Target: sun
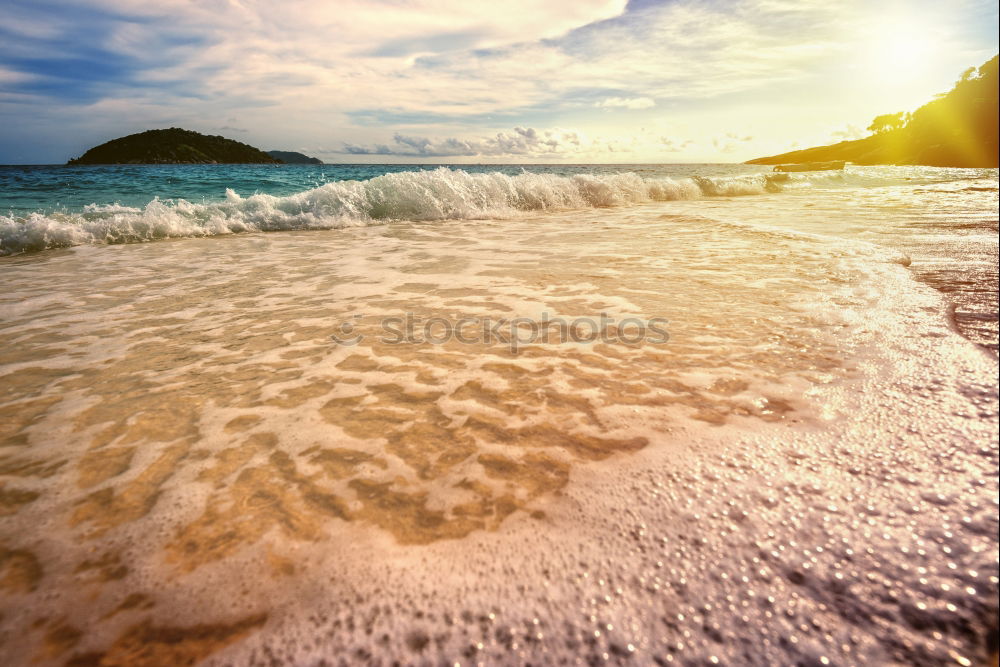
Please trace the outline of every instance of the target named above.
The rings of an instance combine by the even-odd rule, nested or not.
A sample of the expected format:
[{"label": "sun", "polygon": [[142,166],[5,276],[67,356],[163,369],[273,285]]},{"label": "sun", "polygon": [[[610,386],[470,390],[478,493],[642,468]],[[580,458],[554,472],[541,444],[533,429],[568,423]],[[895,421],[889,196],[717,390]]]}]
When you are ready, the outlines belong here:
[{"label": "sun", "polygon": [[925,63],[930,53],[930,45],[924,40],[919,37],[901,34],[893,36],[880,46],[878,56],[885,66],[895,71],[908,68],[913,68]]},{"label": "sun", "polygon": [[939,40],[932,26],[907,19],[897,17],[878,22],[874,28],[866,60],[872,76],[880,82],[886,84],[909,82],[923,77],[938,51]]}]

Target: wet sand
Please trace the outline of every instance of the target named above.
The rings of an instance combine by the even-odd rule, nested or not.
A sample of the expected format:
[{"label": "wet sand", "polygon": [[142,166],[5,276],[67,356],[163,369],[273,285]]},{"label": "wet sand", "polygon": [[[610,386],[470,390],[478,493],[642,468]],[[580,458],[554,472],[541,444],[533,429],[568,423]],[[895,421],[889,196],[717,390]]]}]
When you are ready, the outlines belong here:
[{"label": "wet sand", "polygon": [[[502,221],[463,221],[74,249],[5,259],[3,410],[0,642],[13,663],[158,664],[205,660],[213,664],[597,662],[912,664],[987,660],[987,634],[997,621],[997,360],[950,329],[942,293],[915,281],[902,253],[855,240],[709,217],[654,204]],[[626,344],[555,342],[511,347],[487,342],[395,345],[380,340],[382,317],[407,312],[419,318],[593,316],[669,319],[670,342]],[[346,321],[365,339],[353,346],[330,340]]]}]

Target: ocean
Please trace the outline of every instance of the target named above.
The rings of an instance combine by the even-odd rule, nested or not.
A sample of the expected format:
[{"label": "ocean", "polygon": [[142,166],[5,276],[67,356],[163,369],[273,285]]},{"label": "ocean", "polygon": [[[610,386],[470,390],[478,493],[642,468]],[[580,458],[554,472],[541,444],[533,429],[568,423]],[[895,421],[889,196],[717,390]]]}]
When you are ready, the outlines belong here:
[{"label": "ocean", "polygon": [[850,165],[844,172],[777,174],[747,165],[436,165],[170,166],[0,167],[0,649],[13,663],[206,664],[524,664],[981,664],[996,651],[998,576],[998,171]]}]

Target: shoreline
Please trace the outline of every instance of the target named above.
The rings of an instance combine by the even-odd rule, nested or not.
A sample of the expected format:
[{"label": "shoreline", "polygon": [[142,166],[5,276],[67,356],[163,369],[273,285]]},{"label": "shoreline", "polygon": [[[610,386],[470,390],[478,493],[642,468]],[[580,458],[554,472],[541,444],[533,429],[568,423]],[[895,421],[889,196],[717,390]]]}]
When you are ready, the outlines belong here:
[{"label": "shoreline", "polygon": [[[991,633],[996,629],[996,581],[986,582],[993,556],[957,546],[986,541],[995,529],[996,479],[978,472],[997,463],[996,392],[981,397],[992,414],[987,421],[919,421],[919,415],[944,414],[967,403],[962,386],[991,381],[996,364],[965,343],[941,355],[938,335],[954,336],[919,305],[891,326],[900,336],[918,326],[924,335],[923,356],[908,351],[890,361],[877,352],[864,376],[830,389],[822,404],[837,404],[839,416],[866,414],[879,424],[879,436],[858,425],[830,430],[808,425],[763,424],[755,420],[716,427],[679,422],[671,434],[634,453],[581,467],[564,493],[540,505],[547,518],[515,515],[497,531],[416,547],[392,545],[379,538],[351,540],[355,554],[331,567],[348,603],[310,599],[311,623],[290,616],[273,629],[278,637],[287,632],[285,660],[303,662],[324,654],[358,655],[385,631],[389,655],[414,660],[487,661],[515,656],[521,661],[559,662],[560,646],[596,659],[681,660],[770,662],[787,660],[909,663],[965,656],[975,664],[990,658]],[[962,620],[946,620],[945,605],[957,598],[916,582],[912,559],[920,563],[936,586],[957,579],[956,591],[975,584],[978,603],[966,597],[956,610]],[[919,464],[939,460],[957,434],[982,448],[949,460],[947,480]],[[266,656],[276,643],[263,634],[218,656],[219,661]],[[965,628],[974,634],[965,651],[930,638],[928,628]],[[954,381],[945,394],[923,394],[928,357]],[[900,441],[883,451],[881,441],[896,429],[929,439],[915,450]],[[425,576],[433,563],[449,563],[454,575],[445,578]],[[903,623],[898,642],[886,640],[887,622]],[[967,516],[953,538],[943,537],[956,516]],[[739,633],[743,627],[756,627],[754,648]],[[868,572],[868,585],[856,590],[859,571]],[[955,569],[936,551],[948,546]],[[328,636],[312,650],[305,637]],[[818,638],[830,631],[842,649]],[[888,406],[881,398],[888,393],[900,402]],[[384,561],[385,549],[397,554]]]},{"label": "shoreline", "polygon": [[[570,211],[534,217],[390,225],[313,233],[239,235],[25,256],[6,264],[16,318],[4,319],[19,356],[4,361],[21,429],[4,462],[20,490],[42,494],[6,521],[7,549],[40,569],[35,590],[15,590],[3,621],[15,658],[52,650],[51,664],[78,656],[142,656],[153,662],[307,662],[335,654],[361,660],[570,662],[574,657],[782,662],[942,661],[952,652],[977,659],[994,620],[996,507],[997,417],[996,363],[948,328],[943,294],[916,280],[901,253],[864,241],[817,235],[806,223],[830,224],[810,198],[771,195]],[[333,346],[328,337],[346,319],[363,331],[399,308],[439,317],[477,314],[667,316],[671,338],[665,348],[540,345],[514,353],[501,347]]]}]

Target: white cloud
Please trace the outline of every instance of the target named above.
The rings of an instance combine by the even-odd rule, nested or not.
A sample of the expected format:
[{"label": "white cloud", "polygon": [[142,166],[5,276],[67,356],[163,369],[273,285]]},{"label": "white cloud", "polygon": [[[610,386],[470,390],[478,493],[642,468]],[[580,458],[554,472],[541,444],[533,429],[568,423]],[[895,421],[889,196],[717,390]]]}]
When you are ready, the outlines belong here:
[{"label": "white cloud", "polygon": [[[808,136],[823,138],[834,128],[914,105],[883,102],[883,87],[852,94],[867,71],[858,55],[872,38],[872,19],[888,10],[859,0],[746,0],[726,3],[692,0],[626,5],[626,0],[581,0],[547,3],[517,0],[492,5],[461,0],[215,0],[197,3],[188,0],[68,0],[59,14],[17,2],[4,26],[19,37],[0,46],[12,60],[0,69],[0,110],[11,116],[7,126],[43,127],[36,118],[54,118],[46,135],[62,132],[69,152],[129,131],[174,124],[209,132],[224,125],[247,130],[242,140],[269,147],[348,144],[363,155],[560,157],[572,159],[616,153],[651,159],[689,156],[699,145],[704,152],[692,157],[711,158],[713,146],[733,158],[750,158],[742,152]],[[115,53],[134,78],[97,82],[95,97],[59,98],[60,85],[33,86],[35,73],[17,69],[11,62],[33,62],[57,51],[59,58],[72,63],[65,37],[96,35],[84,44],[83,55]],[[950,84],[963,68],[986,59],[975,49],[994,48],[995,32],[986,43],[958,32],[957,24],[996,8],[979,0],[957,0],[953,6],[922,4],[895,10],[951,32],[940,37],[938,67],[948,71],[939,88],[911,93],[917,104]],[[555,130],[529,129],[563,125],[577,128],[578,145]],[[647,125],[663,121],[648,136],[629,124],[640,117]],[[536,133],[532,138],[509,128],[516,125]],[[690,139],[659,140],[676,132]],[[238,114],[239,124],[223,121]]]},{"label": "white cloud", "polygon": [[8,69],[0,66],[0,83],[6,83],[8,84],[25,82],[37,79],[34,75],[23,72]]},{"label": "white cloud", "polygon": [[603,134],[589,135],[577,130],[562,128],[545,129],[516,127],[487,136],[443,137],[396,133],[389,142],[354,143],[346,142],[339,148],[312,148],[303,152],[335,156],[367,156],[409,158],[488,159],[564,161],[612,160],[622,162],[637,162],[645,159],[662,160],[673,159],[697,146],[695,140],[655,134],[644,128],[630,134],[620,135]]},{"label": "white cloud", "polygon": [[832,131],[830,135],[833,140],[839,141],[860,139],[866,136],[866,132],[856,125],[852,124],[848,124],[846,127]]},{"label": "white cloud", "polygon": [[721,153],[730,154],[734,153],[739,149],[739,145],[753,141],[754,137],[747,135],[742,135],[732,132],[727,132],[721,137],[717,137],[713,138],[712,143],[713,147]]},{"label": "white cloud", "polygon": [[663,146],[662,151],[669,153],[679,153],[683,152],[696,142],[690,139],[682,140],[673,137],[663,136],[659,136],[659,143]]},{"label": "white cloud", "polygon": [[528,157],[536,158],[560,156],[581,150],[582,140],[577,132],[562,129],[540,130],[533,128],[516,127],[510,132],[500,132],[492,136],[465,139],[452,137],[442,139],[396,133],[391,144],[359,145],[345,142],[343,149],[329,152],[353,155],[385,155],[417,157]]},{"label": "white cloud", "polygon": [[620,97],[611,97],[603,100],[595,104],[596,107],[603,108],[620,108],[636,110],[650,108],[656,105],[655,101],[647,97],[626,98]]}]

